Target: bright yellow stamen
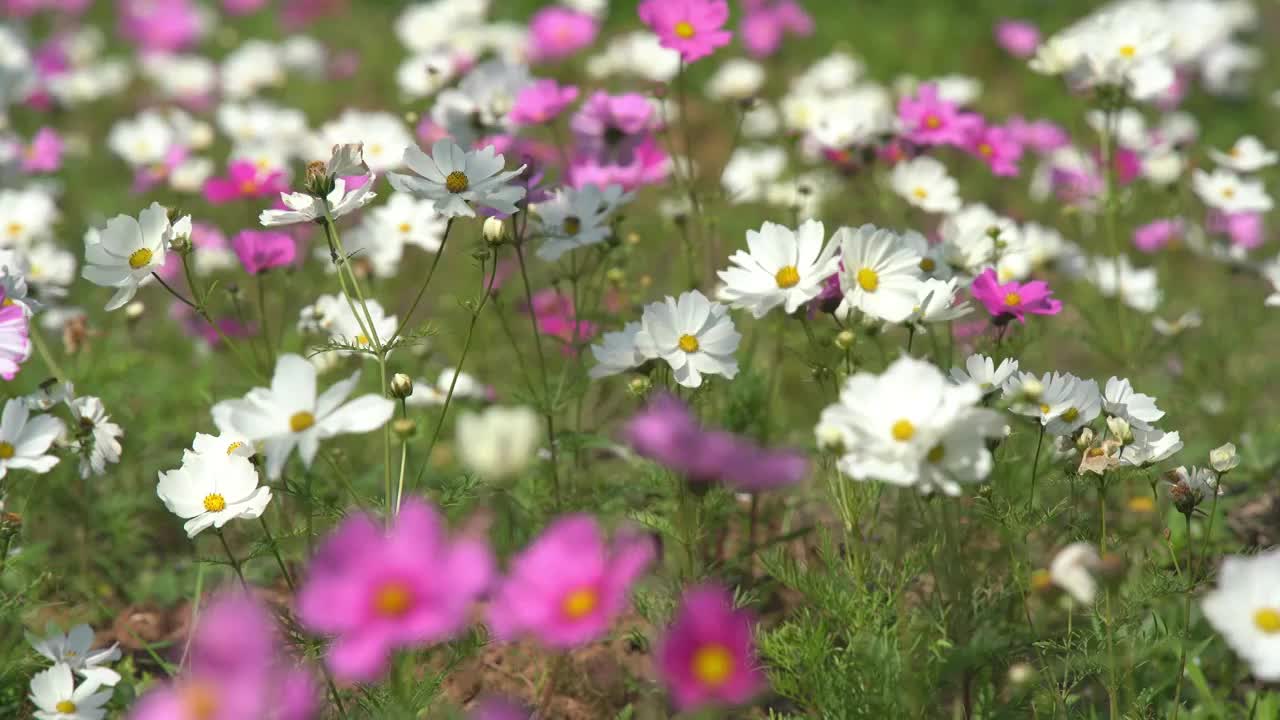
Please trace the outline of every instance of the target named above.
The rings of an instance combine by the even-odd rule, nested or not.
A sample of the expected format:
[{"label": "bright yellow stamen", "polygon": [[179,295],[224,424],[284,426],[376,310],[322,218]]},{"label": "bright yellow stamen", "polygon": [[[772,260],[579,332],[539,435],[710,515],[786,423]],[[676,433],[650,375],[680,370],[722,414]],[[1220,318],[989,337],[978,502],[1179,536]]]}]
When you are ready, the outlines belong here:
[{"label": "bright yellow stamen", "polygon": [[0,441],[0,460],[5,460],[13,458],[16,452],[15,448],[11,443],[4,441]]},{"label": "bright yellow stamen", "polygon": [[1009,292],[1004,298],[1004,302],[1005,306],[1014,307],[1019,305],[1023,302],[1021,296],[1015,292]]},{"label": "bright yellow stamen", "polygon": [[878,273],[873,269],[864,267],[857,272],[856,279],[859,286],[866,292],[876,292],[879,282]]},{"label": "bright yellow stamen", "polygon": [[403,234],[409,233],[412,229],[412,225],[406,222],[407,223],[401,223],[398,227],[399,232]]},{"label": "bright yellow stamen", "polygon": [[1050,413],[1051,407],[1047,404],[1041,404],[1040,409],[1041,413],[1046,415]]},{"label": "bright yellow stamen", "polygon": [[132,252],[128,258],[128,263],[131,268],[135,270],[141,269],[149,264],[153,257],[153,251],[147,248],[141,248]]},{"label": "bright yellow stamen", "polygon": [[231,443],[230,443],[226,450],[226,454],[230,455],[243,446],[244,442],[236,441]]},{"label": "bright yellow stamen", "polygon": [[592,613],[597,607],[599,603],[599,596],[594,588],[582,588],[572,592],[566,596],[562,603],[562,610],[565,616],[571,619],[580,619]]},{"label": "bright yellow stamen", "polygon": [[797,285],[800,280],[800,276],[796,267],[789,265],[779,269],[775,275],[775,280],[778,287],[784,289],[791,288]]},{"label": "bright yellow stamen", "polygon": [[355,338],[358,345],[368,345],[370,341],[367,335],[361,334]]},{"label": "bright yellow stamen", "polygon": [[466,191],[469,187],[469,179],[466,174],[460,171],[452,171],[446,178],[445,187],[451,193],[458,194]]},{"label": "bright yellow stamen", "polygon": [[891,426],[891,432],[892,436],[896,441],[903,442],[909,441],[914,435],[916,430],[912,422],[906,419],[900,419]]},{"label": "bright yellow stamen", "polygon": [[923,187],[916,187],[912,192],[913,196],[920,200],[925,200],[928,196],[928,191]]},{"label": "bright yellow stamen", "polygon": [[686,353],[692,353],[698,351],[700,345],[697,338],[693,335],[685,334],[680,337],[678,341],[678,347]]},{"label": "bright yellow stamen", "polygon": [[1132,58],[1136,55],[1137,49],[1134,45],[1124,45],[1119,48],[1119,54],[1123,57],[1128,58]]},{"label": "bright yellow stamen", "polygon": [[686,21],[680,21],[674,27],[674,31],[677,36],[684,39],[690,39],[696,34],[696,30],[692,24]]},{"label": "bright yellow stamen", "polygon": [[1221,194],[1224,198],[1229,199],[1233,198],[1236,193],[1235,189],[1232,187],[1227,187],[1222,189]]},{"label": "bright yellow stamen", "polygon": [[1267,634],[1273,634],[1280,633],[1280,610],[1268,607],[1255,611],[1254,616],[1254,623],[1261,631]]},{"label": "bright yellow stamen", "polygon": [[925,118],[924,124],[928,129],[938,129],[942,123],[940,119],[935,115],[930,115]]},{"label": "bright yellow stamen", "polygon": [[6,228],[7,234],[12,237],[18,236],[24,230],[24,224],[14,221],[8,224]]},{"label": "bright yellow stamen", "polygon": [[55,709],[58,713],[67,714],[71,714],[76,712],[77,708],[76,704],[68,700],[62,700],[55,705]]},{"label": "bright yellow stamen", "polygon": [[1073,407],[1070,407],[1062,413],[1062,418],[1069,423],[1075,421],[1079,416],[1079,410]]},{"label": "bright yellow stamen", "polygon": [[203,501],[203,505],[206,511],[211,512],[222,512],[226,507],[226,502],[223,496],[217,493],[213,493],[206,496]]},{"label": "bright yellow stamen", "polygon": [[240,190],[242,194],[254,194],[257,190],[257,183],[253,180],[244,180],[240,185]]},{"label": "bright yellow stamen", "polygon": [[411,607],[413,598],[408,588],[401,583],[393,582],[381,587],[377,592],[374,599],[374,605],[377,612],[385,617],[399,617],[406,613]]},{"label": "bright yellow stamen", "polygon": [[733,656],[727,648],[719,644],[712,643],[700,647],[694,654],[692,661],[692,671],[695,677],[706,686],[717,687],[728,681],[733,673],[735,664]]},{"label": "bright yellow stamen", "polygon": [[315,418],[312,413],[305,411],[300,411],[292,416],[289,421],[290,429],[294,432],[302,432],[313,426],[315,422]]}]

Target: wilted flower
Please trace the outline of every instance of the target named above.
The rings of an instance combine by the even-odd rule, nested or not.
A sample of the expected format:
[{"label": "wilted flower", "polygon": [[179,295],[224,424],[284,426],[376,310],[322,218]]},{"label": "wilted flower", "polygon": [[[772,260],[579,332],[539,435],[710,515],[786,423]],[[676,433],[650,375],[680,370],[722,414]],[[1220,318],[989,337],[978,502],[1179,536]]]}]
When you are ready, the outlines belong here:
[{"label": "wilted flower", "polygon": [[1169,482],[1169,495],[1178,511],[1187,515],[1191,514],[1206,497],[1221,494],[1217,476],[1212,470],[1196,467],[1188,468],[1180,466],[1166,473],[1165,479]]}]

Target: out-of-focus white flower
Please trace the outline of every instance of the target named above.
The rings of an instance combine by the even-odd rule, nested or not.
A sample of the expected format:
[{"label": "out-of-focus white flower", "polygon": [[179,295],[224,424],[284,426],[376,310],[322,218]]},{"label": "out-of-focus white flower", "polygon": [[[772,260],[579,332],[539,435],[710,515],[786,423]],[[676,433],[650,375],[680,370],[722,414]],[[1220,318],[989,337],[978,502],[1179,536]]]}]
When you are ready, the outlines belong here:
[{"label": "out-of-focus white flower", "polygon": [[456,446],[462,462],[468,469],[490,480],[503,480],[519,474],[531,463],[542,440],[541,420],[530,407],[492,407],[479,412],[465,412],[458,416]]},{"label": "out-of-focus white flower", "polygon": [[1087,605],[1092,603],[1096,594],[1096,582],[1092,574],[1101,562],[1096,550],[1090,543],[1078,542],[1067,546],[1058,552],[1050,564],[1049,571],[1051,581],[1078,602]]}]

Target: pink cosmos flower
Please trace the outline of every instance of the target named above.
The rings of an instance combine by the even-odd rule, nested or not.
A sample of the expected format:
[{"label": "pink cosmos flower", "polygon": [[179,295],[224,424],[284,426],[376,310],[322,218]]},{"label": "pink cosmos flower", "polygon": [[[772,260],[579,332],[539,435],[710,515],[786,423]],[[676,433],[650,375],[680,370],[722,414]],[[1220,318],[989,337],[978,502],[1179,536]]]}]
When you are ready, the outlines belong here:
[{"label": "pink cosmos flower", "polygon": [[175,300],[170,307],[169,316],[178,323],[186,334],[205,343],[209,348],[219,348],[223,343],[222,336],[232,339],[252,337],[257,333],[257,327],[242,322],[234,316],[224,316],[216,319],[217,326],[216,330],[190,307],[184,303]]},{"label": "pink cosmos flower", "polygon": [[671,164],[670,158],[654,137],[650,136],[634,148],[632,159],[630,163],[618,163],[600,162],[596,156],[580,155],[574,160],[569,175],[570,184],[577,189],[592,184],[602,187],[616,184],[628,191],[664,182],[670,174]]},{"label": "pink cosmos flower", "polygon": [[915,96],[900,98],[898,105],[898,116],[908,140],[919,145],[949,145],[963,147],[970,136],[983,122],[977,115],[960,111],[956,105],[939,98],[936,85],[928,83],[919,86]]},{"label": "pink cosmos flower", "polygon": [[659,642],[655,656],[659,675],[670,691],[676,707],[683,711],[715,705],[741,705],[762,691],[767,682],[756,655],[753,636],[754,616],[748,611],[734,608],[732,595],[726,589],[712,585],[699,585],[685,591],[673,622]]},{"label": "pink cosmos flower", "polygon": [[22,170],[26,173],[48,173],[55,172],[60,168],[65,144],[56,130],[45,126],[36,132],[29,144],[22,150]]},{"label": "pink cosmos flower", "polygon": [[785,36],[789,34],[799,37],[808,37],[814,32],[814,23],[812,18],[795,0],[749,0],[745,4],[745,12],[740,27],[742,41],[749,54],[758,57],[767,57],[777,52],[781,45]]},{"label": "pink cosmos flower", "polygon": [[5,0],[3,7],[4,14],[13,17],[28,17],[40,11],[54,11],[72,15],[77,15],[83,13],[93,0]]},{"label": "pink cosmos flower", "polygon": [[1040,32],[1034,23],[1023,20],[1004,19],[998,22],[995,28],[995,37],[999,46],[1015,57],[1025,59],[1034,55],[1040,43]]},{"label": "pink cosmos flower", "polygon": [[314,558],[296,599],[299,622],[311,632],[336,636],[325,659],[337,678],[368,683],[383,675],[393,650],[445,641],[466,627],[473,602],[488,588],[494,573],[494,561],[485,542],[477,539],[451,539],[437,511],[427,503],[413,498],[406,500],[390,529],[384,531],[381,522],[366,514],[351,515],[328,537]]},{"label": "pink cosmos flower", "polygon": [[651,138],[652,134],[661,124],[653,105],[645,96],[637,93],[614,95],[599,91],[590,96],[571,120],[571,127],[580,152],[595,156],[603,163],[630,165],[637,148]]},{"label": "pink cosmos flower", "polygon": [[574,344],[581,344],[591,339],[597,332],[596,324],[583,320],[577,320],[573,305],[572,299],[555,288],[547,288],[534,293],[532,308],[539,331],[542,335],[556,338],[565,343],[564,349],[567,355],[577,355],[578,349]]},{"label": "pink cosmos flower", "polygon": [[336,15],[345,11],[349,0],[285,0],[279,14],[281,24],[286,31],[297,31],[327,15]]},{"label": "pink cosmos flower", "polygon": [[527,86],[519,92],[509,116],[511,121],[519,125],[538,125],[547,123],[559,116],[570,105],[578,99],[579,89],[573,86],[561,86],[553,79],[541,79]]},{"label": "pink cosmos flower", "polygon": [[989,268],[973,280],[970,290],[974,298],[983,304],[994,318],[1016,318],[1020,323],[1025,323],[1025,314],[1048,315],[1055,315],[1062,311],[1062,302],[1052,298],[1052,292],[1045,281],[1034,281],[1023,284],[1013,281],[1002,284],[998,282],[995,269]]},{"label": "pink cosmos flower", "polygon": [[237,234],[232,240],[232,247],[248,274],[255,275],[273,268],[288,266],[296,260],[296,243],[293,237],[283,232],[246,230]]},{"label": "pink cosmos flower", "polygon": [[246,15],[256,12],[261,9],[267,4],[268,0],[222,0],[222,6],[227,13],[233,15]]},{"label": "pink cosmos flower", "polygon": [[29,337],[29,328],[27,316],[22,305],[9,301],[3,288],[0,286],[0,377],[7,381],[12,380],[20,370],[21,364],[30,357],[32,347]]},{"label": "pink cosmos flower", "polygon": [[693,483],[722,483],[738,491],[757,492],[796,484],[807,474],[808,462],[803,454],[792,450],[763,448],[751,440],[725,431],[704,429],[682,401],[669,394],[659,394],[627,422],[622,433],[623,438],[637,454],[655,461],[684,476]]},{"label": "pink cosmos flower", "polygon": [[1206,229],[1211,233],[1226,235],[1230,240],[1232,245],[1248,250],[1256,249],[1262,245],[1265,239],[1265,229],[1263,213],[1223,213],[1212,210],[1206,218]]},{"label": "pink cosmos flower", "polygon": [[187,147],[175,145],[169,148],[161,162],[151,166],[140,167],[136,169],[132,189],[134,193],[143,194],[167,180],[173,171],[186,161],[189,154]]},{"label": "pink cosmos flower", "polygon": [[530,21],[529,34],[529,51],[531,60],[538,62],[563,60],[588,47],[595,41],[599,28],[599,21],[591,15],[564,7],[552,5],[537,12]]},{"label": "pink cosmos flower", "polygon": [[487,612],[487,623],[498,640],[511,641],[526,633],[547,647],[562,649],[577,647],[602,637],[617,617],[627,609],[630,588],[655,560],[656,549],[650,536],[621,534],[610,547],[595,519],[588,515],[578,514],[559,518],[524,550],[513,558],[509,573],[496,589]]},{"label": "pink cosmos flower", "polygon": [[999,126],[981,124],[973,127],[966,148],[969,152],[983,160],[996,176],[1016,176],[1019,172],[1018,163],[1023,153],[1023,149],[1008,130]]},{"label": "pink cosmos flower", "polygon": [[1143,252],[1153,253],[1162,249],[1175,239],[1181,237],[1184,229],[1183,221],[1178,218],[1156,220],[1135,229],[1133,237],[1134,245]]},{"label": "pink cosmos flower", "polygon": [[118,30],[124,38],[138,44],[145,52],[173,52],[182,50],[194,44],[203,28],[199,8],[189,0],[119,0],[117,4]]},{"label": "pink cosmos flower", "polygon": [[684,62],[689,63],[710,55],[718,48],[729,44],[732,38],[732,32],[722,29],[728,19],[729,9],[726,0],[643,0],[638,7],[639,18],[656,33],[662,46],[679,52]]},{"label": "pink cosmos flower", "polygon": [[252,199],[277,196],[281,193],[289,191],[283,172],[278,170],[261,171],[255,163],[245,160],[236,160],[229,163],[227,176],[207,179],[203,189],[204,196],[211,204],[219,205],[242,199]]},{"label": "pink cosmos flower", "polygon": [[488,697],[478,700],[467,715],[468,720],[534,720],[534,713],[529,709],[513,701],[499,697]]},{"label": "pink cosmos flower", "polygon": [[1047,154],[1070,144],[1070,137],[1065,129],[1047,120],[1028,121],[1019,116],[1009,117],[1004,126],[1011,133],[1013,140],[1041,154]]}]

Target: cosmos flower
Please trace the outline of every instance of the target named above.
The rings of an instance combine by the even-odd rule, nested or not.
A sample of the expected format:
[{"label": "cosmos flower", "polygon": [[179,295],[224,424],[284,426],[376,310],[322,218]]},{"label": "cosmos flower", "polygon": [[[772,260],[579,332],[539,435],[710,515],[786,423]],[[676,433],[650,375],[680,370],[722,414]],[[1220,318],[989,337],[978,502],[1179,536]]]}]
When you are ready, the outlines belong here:
[{"label": "cosmos flower", "polygon": [[827,242],[823,224],[809,219],[794,231],[782,225],[766,222],[759,231],[748,230],[746,235],[747,251],[738,251],[729,258],[732,267],[717,273],[725,285],[717,297],[730,303],[731,307],[749,310],[756,319],[760,318],[779,305],[788,314],[796,312],[800,307],[819,295],[826,279],[837,271],[840,261],[835,255],[838,246],[836,242]]},{"label": "cosmos flower", "polygon": [[964,368],[955,367],[951,369],[950,374],[951,379],[958,384],[971,383],[978,385],[982,392],[987,395],[1001,390],[1011,377],[1018,372],[1019,362],[1013,358],[1005,358],[997,366],[992,358],[979,354],[972,354],[966,359]]},{"label": "cosmos flower", "polygon": [[594,41],[599,30],[599,21],[592,15],[561,6],[553,5],[540,10],[529,20],[529,57],[536,62],[543,62],[563,60],[590,46]]},{"label": "cosmos flower", "polygon": [[723,29],[729,15],[728,3],[723,0],[643,0],[637,10],[640,19],[657,35],[662,46],[679,52],[684,62],[690,63],[710,55],[718,48],[728,45],[732,38],[732,32]]},{"label": "cosmos flower", "polygon": [[389,173],[388,178],[396,190],[432,200],[438,213],[445,217],[475,217],[475,207],[486,207],[503,214],[516,212],[516,204],[526,195],[526,189],[509,182],[527,168],[525,164],[513,171],[505,171],[505,156],[496,153],[492,145],[478,151],[467,152],[449,139],[436,141],[429,156],[416,146],[407,147],[404,152],[404,163],[414,174]]},{"label": "cosmos flower", "polygon": [[922,145],[950,145],[962,148],[974,130],[981,125],[981,119],[973,114],[960,111],[954,103],[947,102],[939,96],[937,84],[925,83],[918,87],[914,96],[904,96],[898,103],[898,117],[908,141]]},{"label": "cosmos flower", "polygon": [[961,201],[958,195],[958,182],[949,175],[945,166],[935,158],[923,155],[909,161],[898,163],[893,169],[890,178],[891,186],[896,193],[912,205],[932,213],[952,213],[961,209]]},{"label": "cosmos flower", "polygon": [[296,240],[291,236],[282,232],[243,230],[232,239],[231,244],[237,257],[246,271],[252,275],[256,275],[270,269],[292,265],[296,258]]},{"label": "cosmos flower", "polygon": [[0,287],[0,377],[7,381],[15,378],[23,363],[31,356],[32,344],[29,337],[29,323],[27,305],[17,301],[9,301],[10,296],[4,287]]},{"label": "cosmos flower", "polygon": [[1062,302],[1052,297],[1052,292],[1045,281],[1035,281],[1024,283],[1013,281],[1001,284],[996,278],[996,270],[989,268],[973,280],[970,289],[973,297],[981,303],[994,318],[1013,318],[1025,324],[1025,314],[1046,315],[1055,315],[1062,311]]},{"label": "cosmos flower", "polygon": [[636,338],[636,347],[643,356],[660,358],[671,367],[675,380],[683,386],[693,388],[701,386],[704,374],[721,375],[730,380],[738,374],[738,364],[734,356],[742,337],[735,328],[726,306],[709,301],[701,292],[694,290],[646,306],[641,318],[641,329]]},{"label": "cosmos flower", "polygon": [[494,407],[478,412],[463,412],[456,420],[457,448],[462,464],[476,474],[493,481],[505,480],[516,476],[528,467],[543,439],[542,419],[530,407]]},{"label": "cosmos flower", "polygon": [[1256,172],[1276,164],[1280,156],[1276,152],[1268,150],[1259,139],[1253,136],[1245,136],[1238,139],[1227,152],[1222,152],[1212,148],[1209,152],[1210,158],[1220,166],[1233,171],[1245,173]]},{"label": "cosmos flower", "polygon": [[235,519],[255,519],[261,516],[272,497],[270,488],[259,484],[258,472],[252,463],[241,455],[224,451],[204,453],[185,451],[182,466],[178,469],[159,473],[157,495],[171,512],[185,520],[184,529],[190,538],[211,527],[219,530],[229,521]]},{"label": "cosmos flower", "polygon": [[93,649],[95,638],[92,628],[86,624],[76,625],[65,633],[52,621],[46,625],[46,636],[38,637],[29,633],[25,636],[36,652],[55,664],[63,664],[86,679],[108,687],[115,686],[121,678],[119,674],[104,665],[120,659],[121,653],[116,643],[107,648]]},{"label": "cosmos flower", "polygon": [[107,715],[104,706],[112,695],[111,689],[99,691],[100,683],[88,678],[77,687],[71,669],[68,665],[60,663],[33,676],[30,685],[30,699],[37,709],[34,716],[37,720],[101,720]]},{"label": "cosmos flower", "polygon": [[1280,678],[1280,600],[1276,594],[1275,578],[1280,574],[1280,549],[1274,549],[1251,556],[1237,555],[1224,558],[1218,574],[1217,587],[1206,595],[1201,602],[1201,608],[1209,622],[1235,652],[1249,663],[1253,674],[1263,681],[1272,682]]},{"label": "cosmos flower", "polygon": [[541,79],[527,86],[518,93],[510,113],[511,122],[527,126],[542,125],[555,119],[580,97],[578,88],[573,86],[563,86],[551,79]]},{"label": "cosmos flower", "polygon": [[995,31],[995,37],[998,44],[1014,57],[1025,59],[1033,56],[1040,42],[1040,33],[1035,24],[1024,20],[1003,19],[996,24]]},{"label": "cosmos flower", "polygon": [[766,688],[767,681],[757,658],[753,636],[754,616],[747,611],[734,608],[732,595],[725,589],[712,585],[696,585],[685,590],[673,621],[660,640],[654,656],[659,675],[670,691],[676,707],[683,711],[711,706],[742,705]]},{"label": "cosmos flower", "polygon": [[229,164],[227,176],[206,179],[203,189],[204,197],[212,204],[219,205],[243,199],[256,199],[268,197],[283,193],[287,190],[283,172],[279,170],[262,171],[255,163],[237,159]]},{"label": "cosmos flower", "polygon": [[32,415],[27,403],[21,398],[7,399],[0,417],[0,478],[4,477],[10,469],[30,471],[39,474],[46,473],[59,463],[59,457],[47,454],[54,441],[64,432],[64,423],[50,415]]},{"label": "cosmos flower", "polygon": [[153,203],[136,218],[121,214],[109,221],[104,228],[86,236],[85,264],[81,275],[94,284],[117,289],[105,307],[107,311],[118,309],[133,299],[140,284],[153,272],[163,266],[168,245],[177,236],[192,233],[189,215],[171,226],[167,210],[157,203]]},{"label": "cosmos flower", "polygon": [[921,279],[921,256],[904,244],[895,232],[870,225],[864,225],[857,229],[841,228],[832,240],[840,245],[842,269],[839,275],[840,286],[845,298],[835,313],[847,317],[854,309],[870,317],[895,323],[904,321],[911,316],[917,306],[918,292]]}]

